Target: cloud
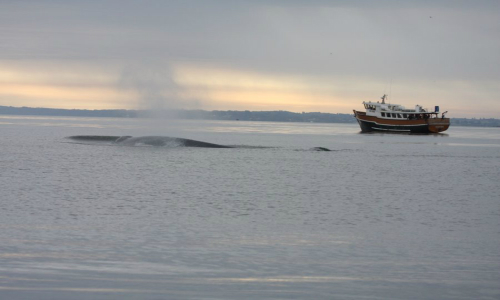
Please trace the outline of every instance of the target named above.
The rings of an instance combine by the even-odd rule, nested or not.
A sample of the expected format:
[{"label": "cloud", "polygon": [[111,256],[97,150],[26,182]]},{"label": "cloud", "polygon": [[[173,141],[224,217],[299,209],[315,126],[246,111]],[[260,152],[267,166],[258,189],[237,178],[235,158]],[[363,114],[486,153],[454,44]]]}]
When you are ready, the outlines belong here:
[{"label": "cloud", "polygon": [[[260,86],[272,80],[282,82],[292,78],[301,84],[310,84],[304,91],[334,97],[340,96],[335,92],[324,92],[324,86],[315,82],[331,82],[333,91],[342,91],[341,96],[357,92],[344,86],[355,86],[360,97],[371,93],[375,98],[392,79],[394,89],[414,90],[413,86],[430,92],[447,88],[458,82],[468,89],[460,94],[449,90],[440,101],[468,105],[462,94],[476,94],[489,103],[499,98],[498,91],[491,83],[500,81],[500,23],[498,16],[500,1],[330,1],[316,0],[263,1],[217,0],[195,1],[124,1],[98,2],[84,1],[21,1],[0,3],[0,62],[27,62],[50,61],[53,67],[42,80],[48,84],[61,81],[57,68],[66,69],[66,65],[76,65],[74,74],[86,64],[100,66],[94,77],[113,75],[115,83],[105,83],[139,99],[140,106],[161,107],[197,107],[210,106],[211,89],[220,92],[220,87],[206,85],[204,89],[189,87],[179,81],[177,71],[186,64],[196,65],[199,70],[208,66],[214,71],[230,70],[240,75],[226,85],[239,85],[244,73],[251,77],[254,85]],[[92,74],[84,71],[77,76],[83,82],[93,82]],[[283,95],[295,88],[291,86]]]},{"label": "cloud", "polygon": [[286,72],[316,74],[359,74],[376,76],[383,72],[396,77],[432,77],[456,79],[475,77],[500,77],[500,69],[494,60],[499,58],[500,40],[492,37],[500,33],[500,25],[495,8],[499,6],[496,1],[477,1],[473,5],[466,1],[376,1],[221,1],[171,1],[110,1],[99,4],[79,1],[49,2],[21,2],[7,5],[0,22],[4,42],[1,49],[3,58],[26,59],[40,58],[53,59],[101,59],[125,63],[143,59],[165,61],[173,64],[177,61],[214,62],[222,65],[260,72]]}]

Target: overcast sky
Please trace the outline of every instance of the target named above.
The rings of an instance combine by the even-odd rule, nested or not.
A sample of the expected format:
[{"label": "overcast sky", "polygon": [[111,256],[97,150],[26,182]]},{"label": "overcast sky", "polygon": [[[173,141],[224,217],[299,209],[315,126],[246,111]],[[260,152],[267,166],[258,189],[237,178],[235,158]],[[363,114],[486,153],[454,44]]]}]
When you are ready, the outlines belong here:
[{"label": "overcast sky", "polygon": [[101,109],[108,108],[182,108],[189,109],[314,111],[348,113],[362,108],[361,101],[377,101],[384,93],[389,94],[389,101],[411,107],[417,104],[430,108],[438,105],[452,117],[500,117],[500,1],[385,1],[267,0],[241,1],[237,0],[169,1],[14,1],[0,0],[0,105],[41,107]]}]

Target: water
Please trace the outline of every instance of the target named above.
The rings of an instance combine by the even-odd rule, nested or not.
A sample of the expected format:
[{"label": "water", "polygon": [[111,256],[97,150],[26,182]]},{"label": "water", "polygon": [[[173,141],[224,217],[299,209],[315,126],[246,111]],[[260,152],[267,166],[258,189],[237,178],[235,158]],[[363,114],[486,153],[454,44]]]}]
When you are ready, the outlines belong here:
[{"label": "water", "polygon": [[[161,122],[156,120],[0,116],[0,299],[500,299],[500,186],[500,131],[496,128],[451,127],[444,135],[360,134],[357,124],[324,124],[200,121]],[[123,146],[110,143],[78,142],[64,138],[71,135],[154,136],[177,137],[236,147],[230,149],[135,145]],[[313,151],[312,147],[326,147],[333,152]]]}]

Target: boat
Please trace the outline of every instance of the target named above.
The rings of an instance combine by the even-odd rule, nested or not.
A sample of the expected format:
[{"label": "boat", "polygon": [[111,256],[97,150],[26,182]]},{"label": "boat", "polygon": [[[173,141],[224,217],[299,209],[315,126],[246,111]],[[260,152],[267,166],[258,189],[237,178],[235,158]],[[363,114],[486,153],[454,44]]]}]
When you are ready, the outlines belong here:
[{"label": "boat", "polygon": [[429,133],[437,133],[445,131],[449,128],[450,123],[450,119],[445,117],[446,111],[439,116],[439,106],[435,106],[435,111],[430,111],[417,104],[414,109],[408,109],[401,105],[386,103],[386,95],[381,96],[382,102],[363,102],[366,112],[353,110],[355,117],[361,128],[362,132],[384,131],[389,132]]}]

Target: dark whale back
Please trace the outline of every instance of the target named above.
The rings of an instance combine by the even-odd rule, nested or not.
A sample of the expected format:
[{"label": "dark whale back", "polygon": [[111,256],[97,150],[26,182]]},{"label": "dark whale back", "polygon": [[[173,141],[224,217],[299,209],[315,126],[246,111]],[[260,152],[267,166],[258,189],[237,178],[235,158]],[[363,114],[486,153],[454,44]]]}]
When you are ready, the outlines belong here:
[{"label": "dark whale back", "polygon": [[181,147],[189,147],[212,148],[232,148],[234,147],[211,143],[188,139],[171,137],[161,136],[145,136],[141,137],[123,136],[105,136],[83,135],[76,136],[71,136],[67,138],[80,141],[97,142],[108,142],[113,143],[118,145],[135,146],[143,145],[154,146]]}]

